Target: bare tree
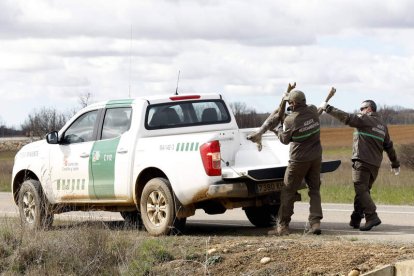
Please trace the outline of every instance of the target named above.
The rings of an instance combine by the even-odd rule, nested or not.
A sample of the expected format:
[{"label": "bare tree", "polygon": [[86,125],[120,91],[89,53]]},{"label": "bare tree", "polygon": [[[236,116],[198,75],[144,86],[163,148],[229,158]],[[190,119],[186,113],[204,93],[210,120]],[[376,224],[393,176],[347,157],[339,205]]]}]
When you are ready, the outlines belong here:
[{"label": "bare tree", "polygon": [[255,109],[253,108],[248,108],[246,104],[243,102],[232,102],[234,103],[230,103],[230,108],[231,108],[236,119],[237,123],[240,128],[251,128],[260,126],[262,124],[269,114],[257,114]]},{"label": "bare tree", "polygon": [[21,126],[22,130],[28,135],[35,137],[42,137],[49,132],[54,130],[58,130],[63,127],[67,120],[67,116],[63,113],[58,112],[55,108],[44,107],[39,110],[35,110],[32,112]]},{"label": "bare tree", "polygon": [[92,99],[92,94],[90,92],[86,92],[86,93],[79,95],[79,103],[82,109],[83,108],[87,106],[91,103]]},{"label": "bare tree", "polygon": [[0,115],[0,133],[2,136],[3,137],[5,136],[5,132],[6,126],[4,121]]}]

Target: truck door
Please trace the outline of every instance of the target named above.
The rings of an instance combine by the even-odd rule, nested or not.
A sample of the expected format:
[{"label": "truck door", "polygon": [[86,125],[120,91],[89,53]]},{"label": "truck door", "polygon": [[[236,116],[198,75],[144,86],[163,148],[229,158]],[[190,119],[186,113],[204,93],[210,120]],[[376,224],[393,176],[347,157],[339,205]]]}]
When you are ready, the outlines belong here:
[{"label": "truck door", "polygon": [[96,137],[96,126],[98,110],[94,110],[80,115],[69,127],[62,135],[59,144],[53,145],[50,151],[50,162],[49,166],[53,193],[57,201],[81,201],[89,198],[93,182],[90,176],[90,164],[89,160],[92,147]]},{"label": "truck door", "polygon": [[95,198],[101,200],[113,200],[111,199],[126,200],[129,196],[129,188],[131,167],[130,156],[132,153],[131,144],[132,135],[129,131],[131,123],[132,107],[124,107],[110,107],[106,109],[103,121],[98,134],[99,140],[95,142],[92,151],[91,165]]}]

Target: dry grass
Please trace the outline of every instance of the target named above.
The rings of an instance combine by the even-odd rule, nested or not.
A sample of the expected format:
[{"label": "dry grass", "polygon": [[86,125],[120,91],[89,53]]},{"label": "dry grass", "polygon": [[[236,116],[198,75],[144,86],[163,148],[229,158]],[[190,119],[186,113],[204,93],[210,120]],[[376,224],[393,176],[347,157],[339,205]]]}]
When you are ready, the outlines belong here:
[{"label": "dry grass", "polygon": [[120,227],[111,229],[104,223],[77,224],[72,222],[69,226],[55,226],[53,231],[23,232],[15,220],[3,219],[0,223],[0,274],[19,275],[149,275],[153,267],[162,263],[172,261],[174,257],[167,248],[175,248],[169,244],[171,240],[164,238],[149,238],[145,232],[139,232],[131,229]]},{"label": "dry grass", "polygon": [[[321,128],[321,139],[323,147],[328,149],[333,148],[352,147],[353,136],[354,128],[349,127],[345,127],[337,128]],[[413,142],[414,132],[414,125],[388,125],[390,135],[395,145],[408,144]]]},{"label": "dry grass", "polygon": [[[213,233],[196,231],[187,236],[149,237],[146,232],[123,228],[121,224],[116,225],[108,223],[72,223],[68,226],[55,226],[51,231],[23,232],[15,219],[0,219],[0,275],[345,275],[356,266],[364,272],[371,270],[379,265],[389,264],[401,260],[412,259],[414,255],[414,248],[412,244],[404,244],[404,248],[399,243],[364,243],[355,238],[349,240],[327,235],[317,237],[294,233],[286,238],[277,238],[257,229],[252,229],[249,235],[236,229],[226,233],[218,231]],[[271,257],[271,262],[265,265],[259,263],[263,257]],[[207,255],[207,250],[215,248],[215,252]]]}]

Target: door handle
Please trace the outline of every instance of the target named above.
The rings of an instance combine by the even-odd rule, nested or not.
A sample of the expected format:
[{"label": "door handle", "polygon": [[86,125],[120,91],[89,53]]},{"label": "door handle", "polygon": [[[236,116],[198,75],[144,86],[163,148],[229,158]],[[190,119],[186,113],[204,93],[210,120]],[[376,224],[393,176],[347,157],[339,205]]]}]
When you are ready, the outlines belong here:
[{"label": "door handle", "polygon": [[79,156],[82,158],[88,158],[90,155],[87,153],[83,153]]},{"label": "door handle", "polygon": [[124,154],[128,152],[128,150],[124,149],[121,148],[121,149],[117,151],[117,153],[122,154]]}]

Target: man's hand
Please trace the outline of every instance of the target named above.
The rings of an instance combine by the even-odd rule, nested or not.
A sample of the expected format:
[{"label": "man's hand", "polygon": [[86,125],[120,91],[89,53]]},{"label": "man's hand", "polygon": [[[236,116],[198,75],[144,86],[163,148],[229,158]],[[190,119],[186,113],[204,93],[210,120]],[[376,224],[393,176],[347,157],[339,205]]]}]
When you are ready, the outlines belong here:
[{"label": "man's hand", "polygon": [[396,176],[400,174],[400,167],[396,167],[398,168],[392,168],[391,170]]},{"label": "man's hand", "polygon": [[277,131],[277,135],[279,138],[279,134],[283,132],[284,131],[283,124],[280,124],[279,127],[278,126],[276,133]]},{"label": "man's hand", "polygon": [[287,92],[288,93],[294,89],[295,89],[296,85],[296,82],[295,82],[292,84],[289,83],[288,85]]},{"label": "man's hand", "polygon": [[324,102],[320,104],[319,109],[323,109],[321,110],[326,111],[326,109],[328,105],[328,103],[326,102]]},{"label": "man's hand", "polygon": [[258,150],[259,151],[263,150],[262,149],[262,133],[258,132],[256,132],[249,134],[246,138],[246,139],[251,141],[257,144]]},{"label": "man's hand", "polygon": [[286,91],[283,95],[283,96],[282,100],[284,101],[288,101],[289,99],[289,94],[294,88],[295,90],[296,84],[296,82],[292,83],[294,84],[290,84],[289,82],[288,87]]}]

